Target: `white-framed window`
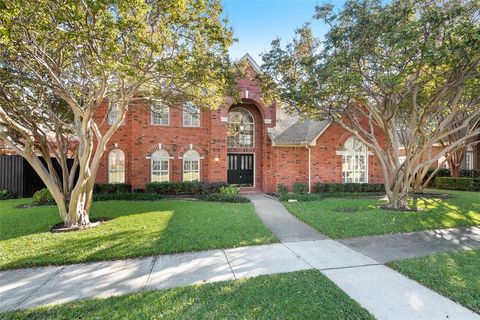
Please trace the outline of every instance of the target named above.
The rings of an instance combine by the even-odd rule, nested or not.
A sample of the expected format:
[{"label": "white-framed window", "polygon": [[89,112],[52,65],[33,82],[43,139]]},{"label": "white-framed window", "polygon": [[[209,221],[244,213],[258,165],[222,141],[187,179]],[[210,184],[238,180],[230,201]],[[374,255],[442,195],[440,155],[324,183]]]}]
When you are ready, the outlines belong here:
[{"label": "white-framed window", "polygon": [[169,107],[158,103],[154,103],[151,107],[151,124],[153,125],[157,125],[168,126],[169,124]]},{"label": "white-framed window", "polygon": [[246,110],[242,108],[238,108],[229,112],[228,122],[227,143],[228,147],[254,147],[254,120],[251,114]]},{"label": "white-framed window", "polygon": [[345,142],[344,147],[343,157],[342,164],[342,176],[344,183],[368,183],[368,150],[366,146],[355,137],[351,137]]},{"label": "white-framed window", "polygon": [[473,164],[474,156],[473,149],[474,148],[470,147],[466,150],[465,161],[465,169],[468,170],[473,170],[474,168]]},{"label": "white-framed window", "polygon": [[[108,122],[109,125],[113,125],[117,119],[117,118],[121,116],[119,103],[114,101],[110,101],[109,103]],[[125,124],[124,123],[124,120],[122,120],[121,125]]]},{"label": "white-framed window", "polygon": [[119,149],[114,149],[109,153],[108,158],[108,183],[125,183],[125,155],[123,151]]},{"label": "white-framed window", "polygon": [[165,150],[156,150],[151,156],[151,182],[169,182],[169,160],[170,158],[168,152]]},{"label": "white-framed window", "polygon": [[187,151],[186,151],[183,157],[183,181],[200,181],[200,159],[201,159],[197,151],[193,150],[189,150]]},{"label": "white-framed window", "polygon": [[194,105],[190,102],[185,102],[183,105],[183,126],[186,127],[200,127],[200,108]]}]

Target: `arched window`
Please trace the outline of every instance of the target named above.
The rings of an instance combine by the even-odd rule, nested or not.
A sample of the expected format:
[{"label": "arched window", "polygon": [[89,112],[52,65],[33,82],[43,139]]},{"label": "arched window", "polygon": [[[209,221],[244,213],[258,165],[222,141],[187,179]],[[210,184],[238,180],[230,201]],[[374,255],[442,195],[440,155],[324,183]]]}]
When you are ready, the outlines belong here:
[{"label": "arched window", "polygon": [[254,120],[251,114],[246,110],[241,108],[237,108],[229,112],[228,123],[228,147],[254,147]]},{"label": "arched window", "polygon": [[110,152],[108,158],[108,183],[125,183],[125,155],[123,151],[119,149],[115,149]]},{"label": "arched window", "polygon": [[183,181],[200,181],[200,160],[201,158],[198,152],[194,150],[187,150],[183,156]]},{"label": "arched window", "polygon": [[167,151],[163,150],[156,150],[151,156],[151,182],[169,182],[169,155]]},{"label": "arched window", "polygon": [[344,147],[342,169],[342,175],[344,183],[364,183],[368,182],[368,150],[366,146],[355,137],[351,137],[345,142]]}]

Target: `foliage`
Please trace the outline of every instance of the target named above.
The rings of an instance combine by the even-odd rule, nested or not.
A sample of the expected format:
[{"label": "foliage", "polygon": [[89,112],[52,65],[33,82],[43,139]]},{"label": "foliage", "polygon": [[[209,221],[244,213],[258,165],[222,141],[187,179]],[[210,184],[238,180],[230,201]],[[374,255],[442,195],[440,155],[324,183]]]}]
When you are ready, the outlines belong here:
[{"label": "foliage", "polygon": [[480,313],[480,300],[478,296],[480,284],[480,274],[477,269],[480,264],[480,250],[466,250],[456,252],[444,253],[432,255],[425,257],[389,262],[390,266],[414,280],[461,304],[477,313]]},{"label": "foliage", "polygon": [[321,200],[325,198],[325,196],[320,194],[310,193],[311,194],[305,193],[300,193],[302,194],[296,193],[282,193],[284,194],[279,194],[279,200],[283,202],[287,202],[288,200],[307,201],[312,201]]},{"label": "foliage", "polygon": [[365,193],[372,192],[380,193],[385,191],[385,187],[384,184],[360,183],[342,183],[338,184],[334,183],[316,183],[313,187],[313,193],[331,193],[346,192],[344,193],[353,192],[361,192]]},{"label": "foliage", "polygon": [[164,199],[164,196],[159,194],[147,193],[123,193],[119,192],[117,193],[106,193],[94,194],[93,199],[93,201],[119,200],[138,201],[148,201],[159,200]]},{"label": "foliage", "polygon": [[11,312],[0,316],[1,320],[38,320],[42,319],[59,320],[75,318],[88,320],[128,318],[135,319],[150,319],[155,317],[159,319],[196,319],[200,320],[215,319],[256,319],[260,320],[275,319],[315,319],[320,320],[341,319],[374,320],[370,314],[317,270],[310,270],[271,275],[265,275],[254,278],[184,287],[157,291],[151,291],[103,299],[91,299],[54,306]]},{"label": "foliage", "polygon": [[237,187],[228,185],[230,186],[221,186],[219,190],[221,194],[234,195],[238,195],[239,193],[239,189]]},{"label": "foliage", "polygon": [[436,177],[435,180],[435,187],[441,189],[452,190],[475,191],[480,191],[480,178],[468,178],[462,177],[458,178],[454,177]]},{"label": "foliage", "polygon": [[205,201],[220,202],[241,203],[247,203],[251,201],[247,198],[243,196],[236,194],[231,194],[215,193],[213,194],[206,194],[201,196],[200,199]]},{"label": "foliage", "polygon": [[45,188],[36,192],[33,196],[32,201],[32,205],[38,206],[54,204],[55,202],[50,192],[47,188]]},{"label": "foliage", "polygon": [[399,233],[433,229],[453,228],[480,225],[480,198],[476,192],[450,191],[455,197],[446,199],[428,198],[410,199],[408,205],[419,208],[419,212],[411,211],[399,211],[385,210],[379,207],[386,202],[378,197],[349,197],[325,198],[320,201],[289,203],[284,204],[291,213],[320,232],[332,238],[346,238]]},{"label": "foliage", "polygon": [[93,261],[113,260],[155,255],[264,244],[277,241],[274,235],[264,226],[256,215],[253,206],[247,203],[220,203],[197,201],[173,200],[149,201],[105,201],[93,202],[91,215],[92,219],[99,218],[106,220],[101,226],[77,232],[53,233],[49,230],[54,225],[61,222],[54,206],[43,206],[28,208],[16,208],[31,200],[25,199],[0,201],[0,269],[8,269],[52,265],[61,265]]},{"label": "foliage", "polygon": [[12,198],[13,196],[9,190],[0,190],[0,200],[6,200]]},{"label": "foliage", "polygon": [[283,195],[288,193],[288,188],[283,184],[278,184],[277,186],[277,190],[278,194]]},{"label": "foliage", "polygon": [[[91,1],[58,0],[42,1],[10,0],[1,2],[0,11],[0,139],[15,152],[26,158],[51,192],[57,204],[62,219],[67,226],[87,225],[93,189],[100,163],[112,137],[122,124],[129,108],[139,108],[139,99],[147,106],[154,102],[170,107],[186,101],[204,110],[221,106],[228,97],[238,98],[236,83],[237,68],[229,61],[228,48],[233,42],[233,35],[222,15],[221,0],[125,0]],[[52,154],[63,169],[59,176],[53,169]],[[111,124],[107,120],[109,112],[114,106],[117,113]],[[73,155],[74,165],[69,168],[67,159]],[[39,157],[46,159],[44,164]]]},{"label": "foliage", "polygon": [[296,194],[306,194],[308,192],[308,188],[307,184],[298,182],[295,182],[292,187],[293,192]]},{"label": "foliage", "polygon": [[[283,47],[279,39],[273,40],[271,50],[263,56],[262,72],[260,76],[264,94],[284,102],[290,112],[308,118],[331,121],[357,138],[376,156],[382,170],[389,207],[395,209],[406,208],[410,185],[419,177],[423,182],[424,173],[445,154],[464,147],[469,141],[480,133],[480,100],[478,94],[480,87],[480,25],[478,21],[480,2],[464,0],[452,1],[419,1],[397,0],[385,2],[374,0],[350,0],[336,13],[330,4],[317,7],[315,17],[331,27],[322,39],[315,38],[309,24],[297,30],[294,40]],[[437,154],[428,153],[434,145],[443,145]],[[399,150],[402,146],[406,159],[401,163]]]},{"label": "foliage", "polygon": [[230,186],[224,182],[154,182],[146,184],[145,189],[146,193],[156,193],[166,195],[195,195],[216,193],[220,192],[220,188]]},{"label": "foliage", "polygon": [[114,183],[116,184],[111,183],[112,184],[108,183],[104,184],[95,184],[94,189],[94,193],[99,194],[123,193],[128,193],[131,191],[131,187],[129,184],[119,183]]}]

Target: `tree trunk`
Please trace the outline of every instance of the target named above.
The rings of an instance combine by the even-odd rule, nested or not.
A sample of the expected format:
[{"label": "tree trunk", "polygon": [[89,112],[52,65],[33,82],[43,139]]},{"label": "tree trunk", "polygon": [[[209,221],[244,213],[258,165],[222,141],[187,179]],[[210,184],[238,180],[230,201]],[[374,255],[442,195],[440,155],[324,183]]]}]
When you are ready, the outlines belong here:
[{"label": "tree trunk", "polygon": [[[68,206],[68,212],[64,220],[65,228],[84,228],[90,224],[89,213],[91,198],[86,195],[91,194],[92,190],[88,190],[78,191],[74,190],[70,196],[70,200]],[[88,189],[88,185],[87,183],[85,189]]]},{"label": "tree trunk", "polygon": [[389,209],[396,210],[410,210],[410,209],[407,202],[408,200],[408,189],[406,193],[405,190],[397,193],[395,192],[388,195],[388,200],[389,202],[385,207]]},{"label": "tree trunk", "polygon": [[451,177],[460,177],[460,171],[461,173],[460,166],[461,165],[454,164],[450,166],[450,173]]}]

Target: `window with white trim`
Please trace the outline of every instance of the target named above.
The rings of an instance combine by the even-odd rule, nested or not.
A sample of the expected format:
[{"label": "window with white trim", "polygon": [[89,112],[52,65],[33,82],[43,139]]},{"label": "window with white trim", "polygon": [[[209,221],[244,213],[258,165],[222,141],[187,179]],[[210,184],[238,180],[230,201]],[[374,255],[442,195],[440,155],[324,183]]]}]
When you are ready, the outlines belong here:
[{"label": "window with white trim", "polygon": [[183,181],[189,181],[193,182],[196,181],[200,181],[200,156],[198,152],[194,150],[189,150],[184,154],[183,159]]},{"label": "window with white trim", "polygon": [[252,115],[246,110],[242,108],[238,108],[229,112],[228,122],[227,143],[228,147],[254,147],[254,121]]},{"label": "window with white trim", "polygon": [[170,158],[168,152],[165,150],[156,150],[151,156],[151,182],[169,182],[169,160]]},{"label": "window with white trim", "polygon": [[154,103],[151,108],[151,124],[154,125],[159,125],[168,126],[169,124],[169,110],[168,106],[163,105],[159,103]]},{"label": "window with white trim", "polygon": [[200,127],[200,108],[194,105],[190,102],[185,102],[183,106],[183,126],[186,127]]},{"label": "window with white trim", "polygon": [[[113,125],[117,119],[117,118],[121,116],[120,108],[119,103],[114,101],[110,101],[109,106],[108,119],[108,123],[109,125]],[[122,120],[121,125],[125,124],[124,123],[124,120]]]},{"label": "window with white trim", "polygon": [[366,146],[355,137],[351,137],[345,142],[344,147],[343,157],[342,164],[342,176],[344,183],[368,183],[368,150]]},{"label": "window with white trim", "polygon": [[473,148],[471,147],[469,147],[466,152],[465,159],[465,169],[468,170],[473,170],[474,168],[473,163],[474,157]]},{"label": "window with white trim", "polygon": [[125,155],[123,151],[119,149],[114,149],[109,153],[108,158],[108,183],[125,183]]}]

